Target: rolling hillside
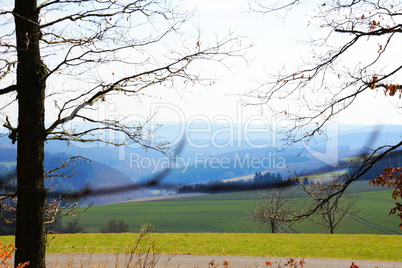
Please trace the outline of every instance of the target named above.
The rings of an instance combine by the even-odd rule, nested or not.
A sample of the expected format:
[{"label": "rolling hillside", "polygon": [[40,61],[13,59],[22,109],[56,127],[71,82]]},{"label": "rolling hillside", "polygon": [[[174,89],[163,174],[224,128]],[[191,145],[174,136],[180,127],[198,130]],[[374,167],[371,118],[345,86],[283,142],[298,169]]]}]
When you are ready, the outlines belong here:
[{"label": "rolling hillside", "polygon": [[[267,232],[264,228],[252,223],[247,217],[247,213],[253,206],[254,202],[252,198],[257,194],[253,191],[232,193],[203,195],[183,198],[141,202],[128,202],[92,207],[85,213],[80,215],[80,223],[86,227],[85,232],[96,232],[111,219],[123,220],[128,223],[132,232],[137,232],[140,224],[150,223],[155,227],[153,232],[213,232],[236,233]],[[336,229],[334,233],[402,234],[402,230],[398,229],[399,219],[394,215],[387,215],[394,202],[391,198],[391,191],[376,187],[369,186],[366,182],[357,182],[350,190],[358,199],[356,207],[359,211],[356,215],[344,222]],[[292,226],[292,232],[301,233],[327,233],[327,231],[309,221],[305,221]],[[304,194],[299,192],[298,197],[302,203]],[[63,221],[72,220],[67,218]]]}]

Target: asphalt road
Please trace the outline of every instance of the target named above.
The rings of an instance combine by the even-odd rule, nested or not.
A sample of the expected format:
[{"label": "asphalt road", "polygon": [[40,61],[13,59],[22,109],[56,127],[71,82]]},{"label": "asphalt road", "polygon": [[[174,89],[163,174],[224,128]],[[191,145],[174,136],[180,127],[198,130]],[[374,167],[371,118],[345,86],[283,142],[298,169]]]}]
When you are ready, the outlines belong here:
[{"label": "asphalt road", "polygon": [[[141,263],[147,262],[151,263],[156,260],[156,266],[149,265],[145,267],[168,268],[200,268],[204,267],[208,268],[213,267],[219,268],[224,267],[240,268],[263,267],[284,267],[282,268],[292,267],[290,265],[284,266],[290,260],[287,258],[252,257],[234,256],[213,256],[191,255],[158,255],[154,258],[150,256],[142,256]],[[82,268],[87,267],[105,268],[130,267],[144,267],[136,265],[137,257],[130,261],[130,256],[126,254],[47,254],[47,267],[52,268],[63,268],[67,267],[72,268],[78,267]],[[353,268],[402,268],[402,262],[365,261],[359,260],[327,259],[301,258],[294,258],[298,266],[293,267],[314,268],[352,268],[352,261],[356,266]],[[304,260],[304,266],[299,265],[301,260]],[[273,266],[267,266],[268,260]]]}]

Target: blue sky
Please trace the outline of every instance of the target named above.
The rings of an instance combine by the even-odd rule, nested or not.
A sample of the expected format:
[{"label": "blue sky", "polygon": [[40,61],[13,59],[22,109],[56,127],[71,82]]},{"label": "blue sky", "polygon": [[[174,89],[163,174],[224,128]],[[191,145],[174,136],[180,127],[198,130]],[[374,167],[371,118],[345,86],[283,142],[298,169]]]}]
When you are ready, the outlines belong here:
[{"label": "blue sky", "polygon": [[[265,15],[249,12],[247,0],[184,0],[180,3],[187,8],[196,10],[195,15],[187,26],[181,29],[189,35],[200,35],[201,46],[213,42],[218,38],[224,38],[229,32],[243,37],[241,43],[243,47],[250,47],[246,56],[247,61],[237,58],[226,60],[225,65],[214,62],[205,62],[196,66],[202,75],[216,79],[213,84],[205,86],[199,85],[189,86],[185,90],[175,89],[166,90],[156,87],[149,91],[150,97],[125,99],[121,102],[113,103],[108,103],[106,107],[102,107],[97,113],[101,114],[116,110],[122,115],[132,113],[135,106],[134,115],[131,120],[144,120],[153,114],[155,121],[200,121],[266,124],[275,124],[282,120],[270,113],[266,106],[243,106],[241,101],[242,95],[258,86],[258,81],[265,81],[269,75],[275,74],[285,66],[290,71],[302,62],[302,58],[308,58],[310,48],[307,42],[311,36],[320,37],[326,33],[309,25],[312,20],[310,16],[314,14],[315,2],[308,6],[304,4],[287,13]],[[359,124],[399,124],[402,120],[400,112],[395,108],[401,106],[397,97],[385,97],[381,91],[371,91],[364,94],[345,112],[333,119],[335,123]],[[285,108],[296,104],[289,100],[283,100],[274,104]],[[47,107],[48,115],[47,121],[51,121],[53,102],[49,102]],[[166,48],[162,45],[153,48],[158,52]],[[61,86],[57,83],[49,86],[50,90]],[[349,58],[348,62],[353,62],[354,58]],[[7,102],[5,95],[3,101]],[[364,48],[359,52],[364,53]]]},{"label": "blue sky", "polygon": [[[201,33],[201,42],[208,42],[208,38],[212,38],[216,36],[224,36],[230,31],[247,38],[242,41],[253,45],[249,50],[246,56],[248,63],[236,58],[227,62],[228,69],[218,64],[208,65],[205,68],[218,78],[214,85],[205,87],[198,86],[167,96],[162,96],[159,101],[151,100],[153,108],[158,107],[161,112],[154,117],[161,121],[193,120],[199,118],[203,120],[207,118],[212,121],[224,120],[228,118],[238,123],[243,123],[253,121],[263,124],[267,121],[274,122],[279,120],[274,115],[270,114],[264,106],[242,106],[240,100],[242,94],[258,86],[257,81],[265,81],[270,74],[275,74],[285,66],[289,70],[301,63],[303,59],[310,56],[310,46],[305,43],[311,36],[318,37],[323,37],[326,33],[312,26],[307,26],[314,12],[315,4],[311,6],[300,6],[286,14],[271,14],[265,15],[249,12],[247,0],[241,0],[231,1],[227,0],[215,1],[210,0],[194,1],[182,1],[186,6],[196,8],[197,14],[191,23],[200,27]],[[334,118],[334,122],[352,124],[400,124],[402,117],[397,108],[400,104],[397,98],[385,97],[382,91],[369,91],[356,100],[354,104],[338,117]],[[292,105],[291,101],[283,101],[275,105]],[[354,59],[349,57],[348,62],[354,64]],[[360,53],[365,53],[364,49]]]}]

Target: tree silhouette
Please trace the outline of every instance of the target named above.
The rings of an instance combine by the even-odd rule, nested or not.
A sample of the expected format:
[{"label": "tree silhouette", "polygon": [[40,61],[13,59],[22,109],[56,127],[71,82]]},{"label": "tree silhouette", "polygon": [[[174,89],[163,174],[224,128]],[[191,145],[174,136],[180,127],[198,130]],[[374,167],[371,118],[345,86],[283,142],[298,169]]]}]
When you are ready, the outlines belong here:
[{"label": "tree silhouette", "polygon": [[[148,130],[145,122],[133,122],[128,115],[121,117],[116,109],[103,114],[94,112],[113,102],[121,106],[121,98],[144,96],[148,88],[153,87],[162,90],[210,81],[200,76],[195,64],[202,60],[212,60],[220,62],[233,55],[241,55],[243,50],[231,35],[213,43],[203,42],[198,31],[194,30],[194,35],[183,36],[181,29],[193,14],[166,1],[148,0],[141,1],[49,0],[44,1],[26,0],[5,0],[0,11],[2,30],[0,38],[0,75],[1,83],[0,94],[4,100],[1,107],[4,122],[3,126],[8,129],[12,143],[17,143],[17,199],[16,245],[15,264],[29,262],[31,267],[45,267],[45,203],[47,195],[44,183],[44,143],[48,140],[58,140],[88,142],[105,142],[118,146],[133,143],[168,154],[168,144],[153,142],[152,130]],[[111,140],[106,137],[113,132],[119,137]],[[133,115],[137,112],[132,101]]]},{"label": "tree silhouette", "polygon": [[259,190],[254,206],[248,213],[249,218],[254,222],[264,227],[268,226],[271,233],[286,232],[294,222],[288,221],[288,220],[291,215],[295,215],[301,210],[302,204],[294,201],[295,195],[296,190],[288,188],[287,189],[281,188],[265,190]]},{"label": "tree silhouette", "polygon": [[316,212],[317,216],[312,221],[328,230],[332,235],[335,231],[335,228],[345,219],[359,212],[353,209],[357,199],[356,198],[343,195],[342,198],[337,198],[329,199],[326,203],[321,204],[322,200],[325,200],[335,192],[339,191],[339,188],[343,188],[343,182],[335,179],[328,182],[319,183],[319,182],[306,185],[304,184],[300,184],[303,189],[312,199],[314,204],[320,204],[318,211]]}]

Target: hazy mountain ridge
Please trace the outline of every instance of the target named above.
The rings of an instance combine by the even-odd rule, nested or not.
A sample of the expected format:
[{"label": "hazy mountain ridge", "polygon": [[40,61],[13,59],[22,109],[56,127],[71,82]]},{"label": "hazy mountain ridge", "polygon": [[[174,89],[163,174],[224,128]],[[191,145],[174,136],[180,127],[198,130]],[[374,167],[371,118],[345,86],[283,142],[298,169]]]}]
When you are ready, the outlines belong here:
[{"label": "hazy mountain ridge", "polygon": [[[92,189],[107,189],[118,186],[133,185],[132,179],[126,175],[110,166],[101,163],[96,161],[90,161],[79,159],[76,161],[72,161],[70,165],[57,171],[58,177],[45,180],[45,185],[50,189],[67,192],[76,192],[85,188]],[[90,196],[86,197],[83,205],[96,205],[122,201],[152,196],[152,193],[145,189],[140,189],[142,190],[122,192],[115,194],[103,195],[94,197]],[[61,166],[70,156],[64,153],[57,153],[55,154],[47,153],[45,159],[45,172],[47,172]],[[0,164],[0,175],[15,172],[15,166],[6,166],[2,163],[12,161],[14,156],[15,162],[16,149],[5,149],[1,148],[0,151],[2,154]]]},{"label": "hazy mountain ridge", "polygon": [[[85,144],[56,141],[50,141],[46,143],[46,168],[51,169],[69,156],[79,155],[92,160],[92,162],[83,162],[75,166],[77,173],[73,178],[57,179],[53,181],[55,187],[60,187],[67,190],[78,190],[85,186],[96,188],[105,188],[116,185],[123,185],[140,181],[145,182],[166,168],[171,168],[170,172],[161,182],[168,184],[184,184],[222,180],[267,171],[281,174],[283,178],[289,177],[289,171],[301,174],[308,174],[316,170],[325,171],[336,169],[331,161],[346,165],[340,159],[357,156],[378,145],[397,143],[401,140],[402,126],[397,125],[371,126],[363,126],[337,125],[329,127],[313,141],[308,144],[297,143],[283,151],[280,142],[280,136],[263,133],[254,135],[255,140],[237,140],[242,127],[236,128],[236,133],[231,136],[229,132],[222,131],[215,135],[221,124],[213,125],[210,133],[201,132],[198,136],[196,125],[192,127],[193,134],[180,137],[175,136],[173,132],[178,132],[178,125],[169,124],[166,129],[161,128],[164,137],[176,140],[176,146],[180,140],[185,140],[184,148],[176,156],[179,161],[173,162],[166,155],[150,150],[146,151],[138,146],[117,147],[99,143]],[[16,159],[16,146],[6,141],[0,143],[0,172],[8,171]],[[107,203],[150,196],[150,192],[144,189],[140,191],[92,199],[95,204]],[[328,140],[327,134],[335,135],[332,140]],[[271,145],[262,148],[262,144]]]}]

